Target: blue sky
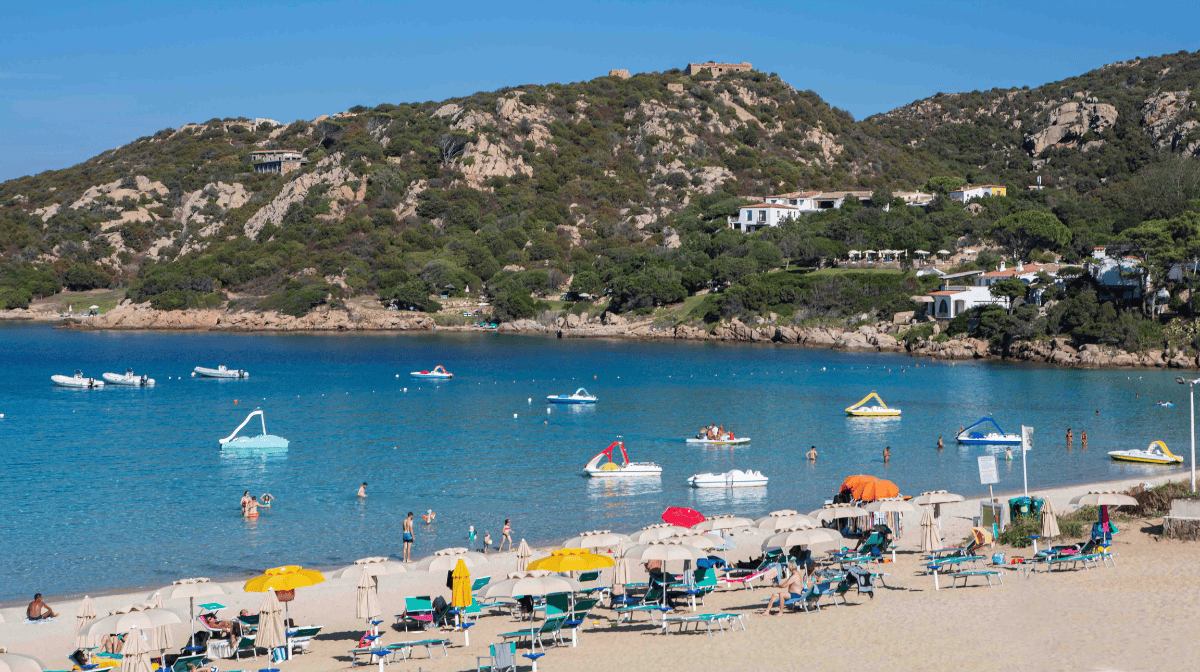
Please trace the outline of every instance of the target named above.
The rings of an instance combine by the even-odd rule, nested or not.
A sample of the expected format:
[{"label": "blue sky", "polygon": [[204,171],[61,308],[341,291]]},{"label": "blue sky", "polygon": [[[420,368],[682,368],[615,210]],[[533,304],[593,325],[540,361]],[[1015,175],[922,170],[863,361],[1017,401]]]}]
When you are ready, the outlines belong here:
[{"label": "blue sky", "polygon": [[665,70],[702,60],[746,61],[863,118],[935,93],[1039,84],[1075,75],[1112,61],[1200,48],[1194,32],[1200,5],[1152,0],[1136,4],[924,2],[799,3],[441,2],[229,2],[210,5],[154,2],[5,2],[0,19],[0,180],[68,166],[156,130],[217,117],[268,117],[284,122],[345,110],[353,105],[435,100],[513,85],[591,79],[619,67],[635,72]]}]

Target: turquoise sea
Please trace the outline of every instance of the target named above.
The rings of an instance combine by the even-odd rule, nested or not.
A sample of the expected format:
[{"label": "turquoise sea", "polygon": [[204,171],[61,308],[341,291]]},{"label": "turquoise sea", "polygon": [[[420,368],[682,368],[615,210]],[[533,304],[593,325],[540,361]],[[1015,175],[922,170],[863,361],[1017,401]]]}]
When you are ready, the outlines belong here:
[{"label": "turquoise sea", "polygon": [[[779,508],[817,509],[848,474],[868,473],[894,480],[907,495],[941,487],[967,495],[981,495],[976,458],[987,449],[958,447],[951,439],[959,427],[991,414],[1008,430],[1035,426],[1035,446],[1028,459],[1030,489],[1163,473],[1166,468],[1112,463],[1105,451],[1141,447],[1161,438],[1178,454],[1187,454],[1187,392],[1165,371],[1087,371],[995,363],[930,362],[899,355],[855,354],[777,346],[559,339],[491,334],[308,335],[65,331],[43,326],[0,325],[5,374],[0,385],[0,436],[5,464],[0,479],[0,600],[160,584],[186,576],[228,577],[287,563],[326,568],[369,555],[400,554],[400,524],[407,511],[438,513],[434,526],[418,525],[415,556],[466,543],[468,525],[498,541],[504,518],[511,518],[516,537],[550,542],[590,529],[633,530],[655,521],[667,505],[756,517]],[[223,456],[217,443],[258,407],[265,409],[268,431],[292,440],[287,455],[265,458]],[[596,483],[578,475],[589,458],[620,437],[635,460],[661,463],[662,479]],[[51,374],[123,372],[129,366],[158,380],[154,389],[75,390],[52,387]],[[759,469],[772,479],[766,489],[693,492],[684,483],[694,472]],[[711,421],[754,440],[737,449],[688,447],[683,440]],[[842,410],[873,390],[905,414],[898,420],[848,419]],[[237,505],[243,491],[274,494],[276,504],[254,523],[242,520]],[[596,407],[547,407],[544,398],[583,386],[601,398]],[[249,369],[248,381],[192,379],[194,365]],[[1002,462],[998,492],[1021,489],[1021,462]],[[442,363],[457,376],[451,382],[418,381],[407,374]],[[815,465],[802,457],[811,444],[821,453]],[[1074,450],[1065,449],[1066,428],[1075,429]],[[363,480],[369,483],[365,501],[354,495]],[[1090,448],[1081,451],[1079,433],[1086,428]],[[885,445],[894,451],[889,465],[881,460]]]}]

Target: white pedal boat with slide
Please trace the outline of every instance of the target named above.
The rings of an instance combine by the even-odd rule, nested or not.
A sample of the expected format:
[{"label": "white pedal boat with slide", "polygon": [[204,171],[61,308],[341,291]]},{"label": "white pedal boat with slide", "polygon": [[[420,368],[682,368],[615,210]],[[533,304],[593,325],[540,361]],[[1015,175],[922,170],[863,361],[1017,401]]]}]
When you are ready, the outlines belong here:
[{"label": "white pedal boat with slide", "polygon": [[[219,440],[222,450],[227,451],[268,452],[282,452],[287,451],[290,442],[282,437],[267,434],[265,424],[265,417],[261,409],[256,409],[248,415],[244,421],[238,426],[230,436]],[[262,433],[256,436],[236,436],[255,416],[260,417]]]},{"label": "white pedal boat with slide", "polygon": [[202,377],[228,379],[246,379],[249,375],[247,371],[238,369],[229,369],[224,365],[220,365],[215,369],[198,366],[194,368],[193,376],[198,375]]},{"label": "white pedal boat with slide", "polygon": [[145,387],[155,385],[155,380],[145,375],[136,375],[130,367],[125,374],[107,373],[102,374],[103,379],[107,382],[115,385]]},{"label": "white pedal boat with slide", "polygon": [[85,388],[89,389],[96,388],[102,388],[105,384],[103,380],[93,378],[85,377],[80,370],[76,370],[72,376],[52,375],[51,380],[56,386],[75,388]]},{"label": "white pedal boat with slide", "polygon": [[[644,462],[630,462],[623,442],[615,441],[589,461],[583,471],[583,475],[598,478],[605,478],[635,476],[660,476],[663,468],[656,463]],[[612,458],[612,452],[615,447],[620,447],[622,463],[615,462]],[[608,458],[605,462],[601,463],[602,458]]]},{"label": "white pedal boat with slide", "polygon": [[692,488],[728,488],[751,487],[762,487],[767,485],[769,479],[759,471],[743,471],[737,469],[718,474],[708,473],[697,474],[690,477],[687,481]]}]

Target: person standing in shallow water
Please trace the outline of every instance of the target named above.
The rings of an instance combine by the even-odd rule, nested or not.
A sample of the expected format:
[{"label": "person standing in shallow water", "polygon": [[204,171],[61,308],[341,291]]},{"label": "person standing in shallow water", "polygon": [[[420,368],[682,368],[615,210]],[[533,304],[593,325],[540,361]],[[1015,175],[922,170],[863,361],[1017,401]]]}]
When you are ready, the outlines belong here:
[{"label": "person standing in shallow water", "polygon": [[815,445],[808,450],[806,454],[806,459],[810,461],[816,461],[818,457],[818,453]]},{"label": "person standing in shallow water", "polygon": [[367,497],[366,488],[368,484],[364,481],[358,489],[357,493],[357,497],[362,498]]},{"label": "person standing in shallow water", "polygon": [[937,443],[937,447],[939,452],[940,452],[944,449],[944,445],[943,438],[942,436],[939,436]]},{"label": "person standing in shallow water", "polygon": [[887,446],[883,452],[883,461],[886,463],[890,462],[891,452],[890,446]]},{"label": "person standing in shallow water", "polygon": [[1067,431],[1066,437],[1067,449],[1070,450],[1073,446],[1073,431],[1069,428]]},{"label": "person standing in shallow water", "polygon": [[1088,439],[1086,430],[1081,430],[1081,449],[1086,451],[1088,447]]}]

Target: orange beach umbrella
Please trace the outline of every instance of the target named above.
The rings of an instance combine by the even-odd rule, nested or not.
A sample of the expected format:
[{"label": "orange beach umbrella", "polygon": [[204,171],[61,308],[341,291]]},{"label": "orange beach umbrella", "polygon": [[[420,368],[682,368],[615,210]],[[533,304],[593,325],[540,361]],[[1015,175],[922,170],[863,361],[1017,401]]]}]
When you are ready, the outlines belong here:
[{"label": "orange beach umbrella", "polygon": [[841,489],[843,491],[850,490],[855,500],[863,501],[873,501],[880,499],[899,496],[898,487],[892,482],[887,480],[865,475],[856,475],[847,478],[843,483]]}]

